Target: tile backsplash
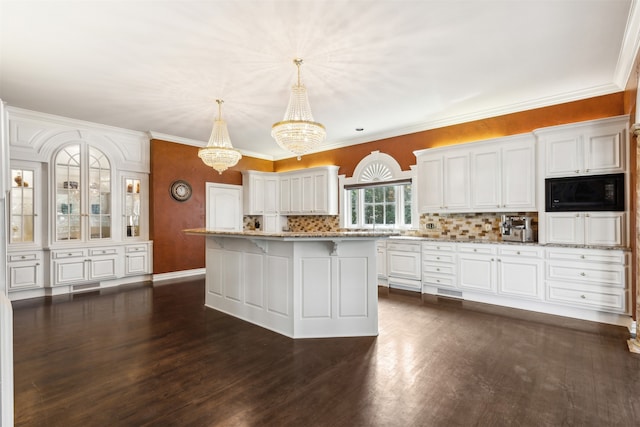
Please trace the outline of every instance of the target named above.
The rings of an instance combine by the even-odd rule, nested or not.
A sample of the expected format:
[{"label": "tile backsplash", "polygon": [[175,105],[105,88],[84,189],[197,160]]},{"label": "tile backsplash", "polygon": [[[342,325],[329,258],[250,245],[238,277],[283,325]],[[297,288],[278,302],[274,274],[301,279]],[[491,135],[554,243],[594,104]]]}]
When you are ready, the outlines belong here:
[{"label": "tile backsplash", "polygon": [[[419,222],[419,228],[405,232],[405,234],[430,238],[454,240],[476,240],[497,241],[501,240],[500,227],[501,213],[481,213],[455,214],[421,214]],[[288,216],[287,223],[289,231],[296,232],[323,232],[340,230],[340,216],[321,215],[313,216],[302,215],[300,216]],[[254,230],[256,226],[256,220],[259,224],[262,219],[260,216],[245,216],[243,224],[245,230]],[[527,215],[533,218],[532,224],[535,231],[537,230],[538,222],[538,215],[534,212],[526,213],[507,213],[507,215]]]},{"label": "tile backsplash", "polygon": [[[498,241],[501,239],[500,224],[502,213],[470,213],[466,214],[461,213],[457,214],[421,214],[420,219],[419,229],[411,234],[431,238],[436,238],[460,240],[477,240]],[[534,212],[527,213],[505,213],[511,216],[515,215],[520,216],[526,215],[532,217],[532,228],[537,231],[538,221],[538,215]]]}]

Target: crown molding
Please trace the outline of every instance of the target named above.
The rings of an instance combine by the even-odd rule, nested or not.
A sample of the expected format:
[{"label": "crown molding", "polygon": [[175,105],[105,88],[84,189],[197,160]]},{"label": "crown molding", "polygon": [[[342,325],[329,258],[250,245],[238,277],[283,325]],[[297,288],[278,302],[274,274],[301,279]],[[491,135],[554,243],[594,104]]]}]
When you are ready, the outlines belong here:
[{"label": "crown molding", "polygon": [[632,0],[619,55],[618,60],[614,74],[614,83],[624,90],[632,72],[634,63],[637,55],[640,50],[640,6],[638,0]]},{"label": "crown molding", "polygon": [[[152,131],[148,131],[147,133],[151,139],[155,139],[197,147],[201,148],[206,146],[206,142],[201,141],[193,139],[181,137],[173,135]],[[252,151],[235,148],[244,156],[251,157],[270,161],[274,161],[274,157],[269,155]]]}]

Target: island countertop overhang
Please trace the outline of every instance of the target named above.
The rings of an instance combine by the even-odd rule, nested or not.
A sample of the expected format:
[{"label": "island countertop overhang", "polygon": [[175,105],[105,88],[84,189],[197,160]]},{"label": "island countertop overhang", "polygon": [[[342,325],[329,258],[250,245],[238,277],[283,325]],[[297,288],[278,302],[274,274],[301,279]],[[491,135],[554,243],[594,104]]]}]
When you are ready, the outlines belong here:
[{"label": "island countertop overhang", "polygon": [[226,231],[212,230],[204,228],[184,229],[185,234],[215,237],[245,238],[254,239],[277,240],[285,241],[294,240],[371,240],[383,239],[401,235],[397,232],[375,231],[341,231],[319,232],[273,232],[251,231]]}]

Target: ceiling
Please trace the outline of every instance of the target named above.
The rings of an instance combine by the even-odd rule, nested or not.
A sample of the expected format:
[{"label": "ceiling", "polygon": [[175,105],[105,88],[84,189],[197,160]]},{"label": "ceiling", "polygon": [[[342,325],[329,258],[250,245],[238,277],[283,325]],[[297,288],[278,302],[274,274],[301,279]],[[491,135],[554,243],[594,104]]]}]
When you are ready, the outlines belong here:
[{"label": "ceiling", "polygon": [[327,127],[326,149],[621,91],[629,79],[640,38],[637,0],[479,0],[407,1],[403,0],[193,1],[48,1],[0,0],[0,98],[11,106],[134,130],[145,131],[180,142],[205,145],[218,109],[214,99],[224,99],[222,118],[227,122],[233,145],[248,154],[275,160],[294,156],[279,148],[270,135],[272,123],[282,120],[297,71],[292,59],[303,58],[302,81],[307,87],[314,119]]}]

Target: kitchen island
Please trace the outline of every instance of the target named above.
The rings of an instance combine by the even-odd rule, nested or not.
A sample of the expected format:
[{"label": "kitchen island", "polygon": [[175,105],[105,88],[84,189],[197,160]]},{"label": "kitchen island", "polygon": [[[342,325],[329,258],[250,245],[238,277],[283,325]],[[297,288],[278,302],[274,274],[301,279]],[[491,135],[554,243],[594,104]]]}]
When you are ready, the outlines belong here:
[{"label": "kitchen island", "polygon": [[294,232],[263,233],[258,231],[228,232],[203,229],[188,229],[184,233],[206,236],[206,280],[205,305],[292,338],[304,338],[374,336],[378,334],[377,280],[376,263],[376,241],[398,234],[382,232]]}]

